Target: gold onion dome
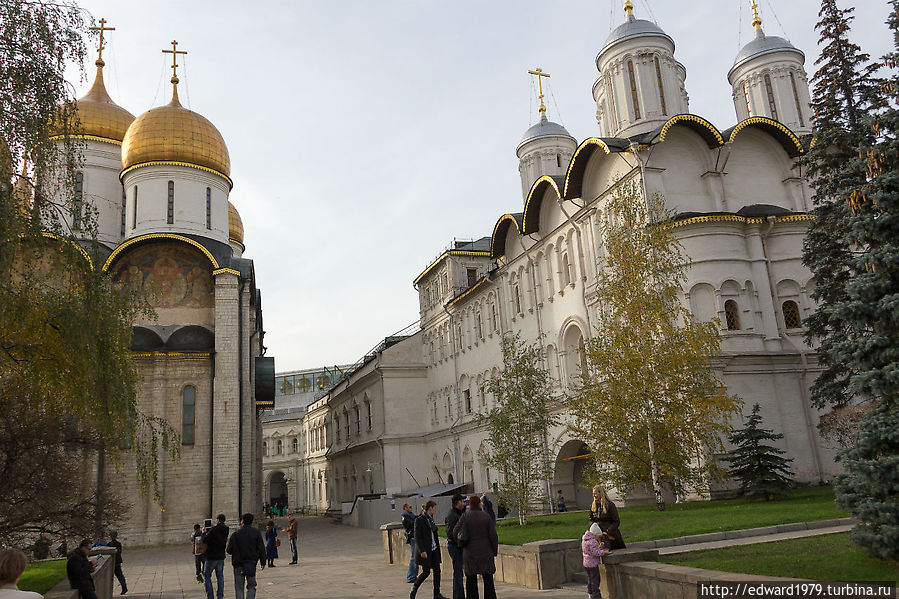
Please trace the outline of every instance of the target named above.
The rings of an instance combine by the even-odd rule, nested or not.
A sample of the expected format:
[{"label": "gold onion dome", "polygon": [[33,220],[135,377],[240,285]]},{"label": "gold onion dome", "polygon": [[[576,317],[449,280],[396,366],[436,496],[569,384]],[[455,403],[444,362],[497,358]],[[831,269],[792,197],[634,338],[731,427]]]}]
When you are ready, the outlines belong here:
[{"label": "gold onion dome", "polygon": [[[77,136],[88,136],[111,140],[115,142],[121,142],[135,117],[128,111],[114,103],[108,94],[104,84],[103,73],[104,60],[96,60],[97,73],[93,84],[87,94],[75,102],[79,124],[79,129],[73,133]],[[57,130],[55,134],[60,135],[62,131]]]},{"label": "gold onion dome", "polygon": [[229,201],[228,204],[228,217],[229,241],[233,241],[239,243],[242,247],[244,244],[244,229],[241,218],[235,206]]},{"label": "gold onion dome", "polygon": [[228,178],[230,174],[230,158],[224,139],[214,125],[202,115],[185,108],[180,104],[177,92],[177,78],[173,78],[173,96],[170,104],[149,110],[137,118],[128,129],[122,144],[122,165],[124,170],[141,164],[157,162],[180,163],[211,170]]}]

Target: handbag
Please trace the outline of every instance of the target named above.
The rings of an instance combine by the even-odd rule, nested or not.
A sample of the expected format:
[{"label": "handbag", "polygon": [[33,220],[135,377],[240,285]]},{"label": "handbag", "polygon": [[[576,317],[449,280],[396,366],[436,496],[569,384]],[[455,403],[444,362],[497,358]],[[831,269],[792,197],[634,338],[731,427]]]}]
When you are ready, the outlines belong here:
[{"label": "handbag", "polygon": [[460,518],[454,528],[454,534],[456,541],[456,545],[460,548],[464,548],[467,544],[470,538],[469,531],[467,525],[467,520],[464,518]]},{"label": "handbag", "polygon": [[278,538],[276,538],[275,541],[275,547],[280,547],[281,545],[281,540]]}]

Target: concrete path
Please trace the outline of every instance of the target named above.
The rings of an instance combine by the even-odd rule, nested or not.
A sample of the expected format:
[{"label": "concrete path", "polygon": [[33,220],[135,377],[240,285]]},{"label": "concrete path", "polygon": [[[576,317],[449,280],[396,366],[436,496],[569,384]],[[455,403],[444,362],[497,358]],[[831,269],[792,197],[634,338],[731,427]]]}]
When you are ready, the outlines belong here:
[{"label": "concrete path", "polygon": [[846,532],[851,531],[853,524],[826,528],[812,529],[749,537],[699,543],[658,548],[659,554],[664,555],[709,549],[713,549],[736,546],[771,542]]},{"label": "concrete path", "polygon": [[[282,542],[275,568],[267,568],[257,574],[257,596],[261,599],[354,599],[383,598],[402,599],[408,596],[412,586],[405,582],[406,568],[398,565],[390,566],[384,562],[380,531],[363,529],[333,524],[329,520],[316,518],[300,518],[299,565],[289,566],[290,552],[285,533],[279,533]],[[205,599],[203,585],[196,584],[190,543],[184,545],[124,551],[123,569],[129,586],[128,597],[152,599]],[[497,597],[511,599],[582,599],[586,594],[585,585],[569,584],[565,588],[541,591],[497,583]],[[235,599],[230,560],[226,560],[225,575],[225,599]],[[451,574],[447,571],[442,578],[441,589],[444,595],[452,596]],[[417,595],[422,599],[431,599],[433,585],[427,580]],[[120,591],[116,582],[115,593]]]}]

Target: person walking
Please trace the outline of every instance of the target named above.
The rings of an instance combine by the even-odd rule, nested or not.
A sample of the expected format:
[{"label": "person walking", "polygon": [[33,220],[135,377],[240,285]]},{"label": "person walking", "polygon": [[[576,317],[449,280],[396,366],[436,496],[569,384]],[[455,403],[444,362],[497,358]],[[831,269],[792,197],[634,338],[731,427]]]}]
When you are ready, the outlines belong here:
[{"label": "person walking", "polygon": [[462,544],[463,560],[463,568],[466,579],[466,593],[468,599],[479,599],[477,580],[478,575],[482,576],[485,599],[497,599],[493,577],[496,570],[494,558],[498,555],[498,540],[495,522],[482,508],[480,498],[476,495],[472,495],[469,499],[469,511],[462,515],[456,527],[455,537]]},{"label": "person walking", "polygon": [[92,543],[90,539],[85,539],[69,554],[66,567],[66,574],[72,589],[78,590],[80,599],[97,599],[93,578],[91,575],[94,570],[95,566],[88,558]]},{"label": "person walking", "polygon": [[[255,599],[256,591],[256,566],[258,561],[261,571],[266,567],[266,548],[259,530],[252,526],[254,519],[253,513],[245,513],[241,519],[241,526],[231,537],[228,541],[226,550],[232,557],[232,564],[234,568],[235,595],[236,599]],[[246,588],[246,597],[243,593]],[[268,524],[273,527],[273,522]]]},{"label": "person walking", "polygon": [[456,526],[460,518],[465,513],[465,497],[460,494],[454,494],[451,500],[452,506],[445,519],[445,527],[447,539],[447,549],[452,561],[453,573],[453,592],[452,599],[465,599],[463,568],[462,567],[462,550],[458,543],[455,534]]},{"label": "person walking", "polygon": [[298,551],[297,547],[298,535],[298,523],[293,512],[288,514],[288,520],[289,524],[287,528],[282,530],[282,532],[287,532],[292,556],[292,560],[288,565],[294,565],[298,563]]},{"label": "person walking", "polygon": [[275,567],[274,560],[278,558],[278,552],[277,548],[280,542],[277,538],[277,532],[275,528],[274,521],[270,520],[269,521],[266,526],[265,535],[265,550],[268,567]]},{"label": "person walking", "polygon": [[416,547],[416,562],[422,566],[422,571],[416,580],[410,593],[410,599],[414,599],[419,588],[433,570],[433,599],[448,599],[440,593],[440,571],[441,555],[437,527],[433,520],[436,510],[437,503],[430,499],[422,506],[422,513],[415,519],[414,532]]},{"label": "person walking", "polygon": [[[224,599],[224,565],[226,545],[230,528],[225,524],[226,518],[224,514],[219,514],[216,518],[216,525],[204,531],[200,541],[206,544],[204,572],[204,582],[207,599]],[[216,591],[214,596],[211,576],[214,571],[216,576]]]},{"label": "person walking", "polygon": [[121,543],[117,538],[117,530],[113,530],[109,532],[110,540],[108,546],[116,549],[114,569],[114,574],[121,586],[121,595],[127,594],[127,584],[122,569],[122,562],[123,564],[122,553],[123,547]]},{"label": "person walking", "polygon": [[415,517],[412,506],[408,503],[403,504],[402,522],[404,527],[406,544],[410,545],[410,560],[407,572],[407,583],[414,583],[418,575],[418,566],[416,562],[416,558],[414,529]]},{"label": "person walking", "polygon": [[590,521],[598,524],[604,534],[609,541],[609,549],[611,550],[627,548],[619,529],[620,523],[620,519],[617,508],[614,503],[608,497],[604,488],[600,484],[593,487],[593,500],[590,511]]},{"label": "person walking", "polygon": [[195,524],[194,529],[190,536],[195,567],[196,580],[198,584],[202,584],[204,581],[203,574],[205,563],[205,557],[202,545],[203,543],[201,538],[203,533],[200,524]]},{"label": "person walking", "polygon": [[488,498],[488,493],[486,490],[481,493],[481,503],[483,511],[488,514],[495,523],[497,518],[492,501]]},{"label": "person walking", "polygon": [[17,584],[27,565],[27,558],[23,552],[14,548],[0,549],[0,599],[43,599],[42,595],[31,591],[22,591],[18,589]]}]

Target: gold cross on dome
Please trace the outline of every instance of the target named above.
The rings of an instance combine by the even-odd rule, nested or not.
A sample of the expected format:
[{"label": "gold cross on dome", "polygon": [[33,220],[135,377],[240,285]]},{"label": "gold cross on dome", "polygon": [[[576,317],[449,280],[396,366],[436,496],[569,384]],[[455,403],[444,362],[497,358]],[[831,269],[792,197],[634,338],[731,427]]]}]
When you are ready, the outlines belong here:
[{"label": "gold cross on dome", "polygon": [[758,6],[757,1],[753,0],[751,5],[751,9],[753,14],[752,24],[756,31],[758,31],[761,29],[762,21],[758,13]]},{"label": "gold cross on dome", "polygon": [[105,47],[104,40],[104,31],[114,31],[115,28],[105,26],[107,22],[104,17],[99,20],[99,27],[89,27],[89,30],[94,31],[99,31],[98,63],[102,63],[102,53]]},{"label": "gold cross on dome", "polygon": [[172,66],[173,70],[173,76],[171,81],[176,84],[178,83],[177,70],[178,65],[177,62],[177,54],[187,55],[187,51],[181,51],[177,50],[178,41],[174,40],[171,42],[172,46],[172,50],[162,50],[163,53],[169,53],[173,55],[173,62]]},{"label": "gold cross on dome", "polygon": [[545,117],[546,113],[546,107],[544,103],[544,95],[542,89],[542,78],[551,76],[540,68],[536,68],[535,70],[529,70],[528,73],[537,76],[539,95],[540,104],[539,111],[541,115]]}]

